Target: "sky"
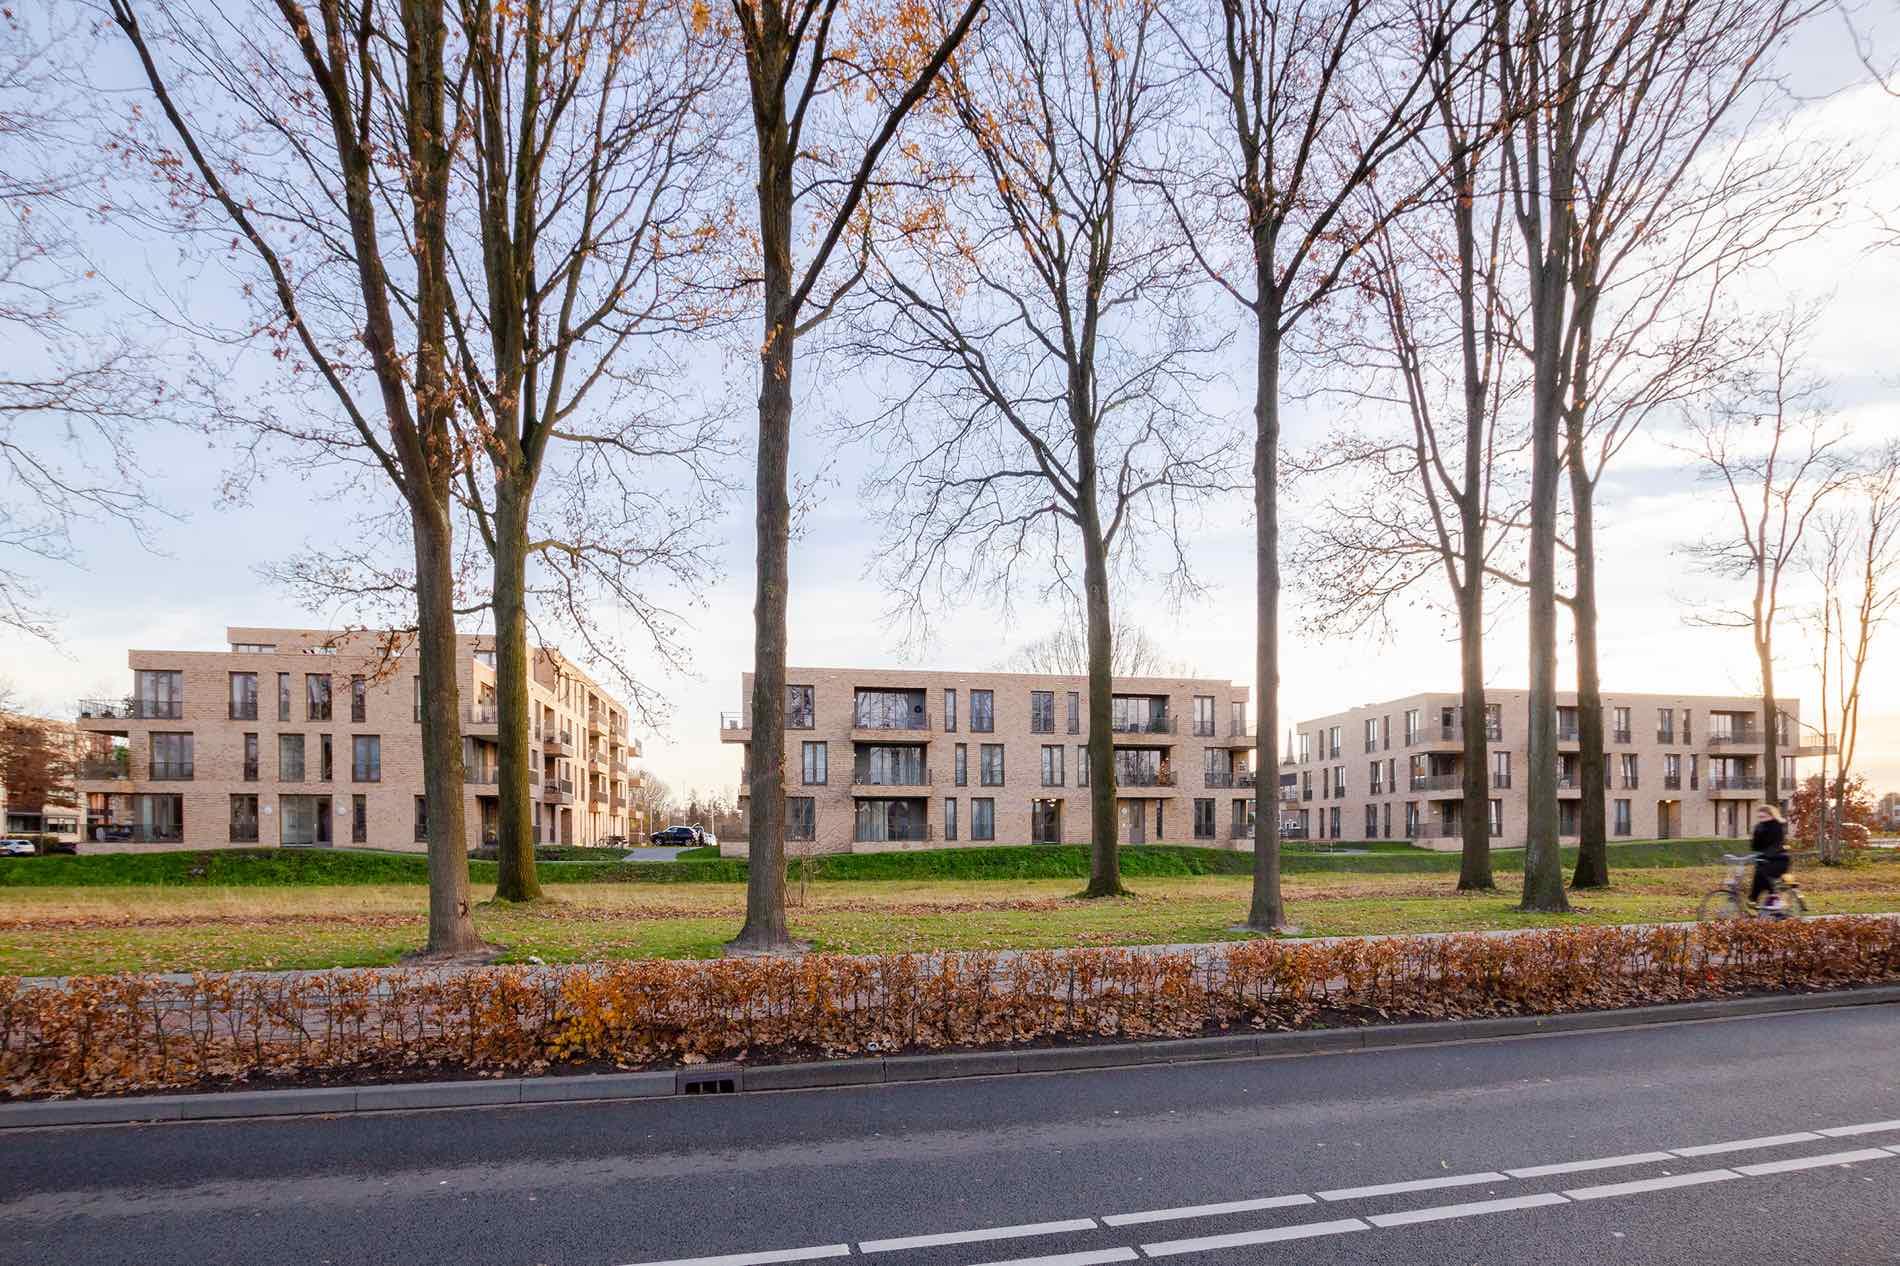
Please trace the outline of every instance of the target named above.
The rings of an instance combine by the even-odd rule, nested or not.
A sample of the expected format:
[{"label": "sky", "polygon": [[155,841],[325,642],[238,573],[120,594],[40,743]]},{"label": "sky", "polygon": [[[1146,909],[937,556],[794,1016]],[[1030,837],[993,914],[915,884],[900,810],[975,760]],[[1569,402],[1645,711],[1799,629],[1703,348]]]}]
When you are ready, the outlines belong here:
[{"label": "sky", "polygon": [[[219,507],[228,454],[199,437],[166,432],[145,445],[147,468],[178,516],[149,551],[115,523],[85,523],[78,534],[83,564],[32,569],[61,620],[54,646],[0,630],[0,673],[39,711],[68,716],[76,698],[128,690],[127,649],[220,649],[226,626],[323,625],[333,613],[305,611],[258,572],[300,550],[335,544],[357,493],[324,486],[323,476],[279,475],[241,506]],[[1787,59],[1793,86],[1807,100],[1798,122],[1820,134],[1857,137],[1873,157],[1849,209],[1825,236],[1787,251],[1740,299],[1746,307],[1774,308],[1787,293],[1824,299],[1814,361],[1858,439],[1900,430],[1900,381],[1893,296],[1900,293],[1900,247],[1877,251],[1877,210],[1900,206],[1891,136],[1900,135],[1900,101],[1865,83],[1842,28],[1830,17],[1801,37]],[[798,665],[990,670],[1015,646],[1054,629],[1065,614],[1024,594],[1010,607],[983,601],[943,616],[928,647],[902,648],[880,617],[888,598],[874,572],[880,527],[857,497],[863,454],[834,449],[823,424],[861,405],[862,384],[826,375],[801,396],[793,468],[819,483],[792,554],[789,662]],[[1608,691],[1745,694],[1758,688],[1747,633],[1692,627],[1684,611],[1711,596],[1709,584],[1687,572],[1678,547],[1723,524],[1721,508],[1659,427],[1619,456],[1600,495],[1601,663]],[[689,504],[715,539],[721,577],[690,598],[692,668],[680,674],[637,659],[625,667],[656,687],[671,715],[642,734],[645,767],[674,788],[734,791],[740,752],[718,742],[717,714],[741,707],[740,675],[751,667],[752,532],[749,488],[722,505]],[[1253,522],[1245,499],[1209,505],[1193,534],[1193,564],[1206,588],[1190,603],[1171,609],[1156,586],[1133,581],[1120,594],[1122,613],[1197,675],[1250,682],[1253,662]],[[1282,715],[1287,723],[1377,699],[1457,687],[1457,643],[1449,620],[1419,607],[1369,637],[1320,639],[1301,633],[1293,610],[1284,625]],[[1900,789],[1900,626],[1877,652],[1865,692],[1868,714],[1858,764],[1877,791]],[[1489,685],[1508,688],[1526,683],[1525,626],[1521,605],[1505,603],[1487,641]],[[1779,669],[1782,686],[1812,715],[1818,691],[1812,644],[1788,627]],[[1309,401],[1292,409],[1285,434],[1289,449],[1312,443],[1342,422],[1339,402]],[[1236,356],[1220,401],[1233,405],[1250,393],[1248,366]],[[1575,680],[1566,621],[1560,631],[1560,682]],[[730,375],[743,405],[744,372],[708,360],[699,372]],[[625,612],[599,611],[607,629],[633,631]],[[734,461],[734,479],[750,477],[749,453]]]}]

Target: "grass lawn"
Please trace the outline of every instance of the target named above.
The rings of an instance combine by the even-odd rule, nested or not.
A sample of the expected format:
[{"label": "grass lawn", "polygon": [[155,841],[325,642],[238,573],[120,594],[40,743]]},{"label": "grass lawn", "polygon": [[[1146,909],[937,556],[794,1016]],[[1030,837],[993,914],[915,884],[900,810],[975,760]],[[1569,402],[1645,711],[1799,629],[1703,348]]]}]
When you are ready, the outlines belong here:
[{"label": "grass lawn", "polygon": [[[0,973],[29,975],[119,971],[349,966],[391,963],[423,941],[426,891],[419,883],[213,883],[165,884],[0,884]],[[844,952],[1051,947],[1225,940],[1246,907],[1250,881],[1240,873],[1134,876],[1134,898],[1092,902],[1075,899],[1075,878],[943,878],[825,879],[810,884],[792,915],[793,927],[824,950]],[[1527,916],[1514,911],[1518,876],[1501,868],[1499,892],[1463,897],[1452,891],[1457,857],[1420,854],[1416,860],[1451,863],[1422,873],[1381,873],[1344,864],[1414,858],[1333,858],[1331,868],[1290,869],[1285,887],[1292,917],[1311,935],[1351,934],[1667,920],[1693,917],[1697,902],[1723,875],[1722,867],[1691,863],[1700,851],[1674,846],[1617,846],[1612,890],[1574,895],[1571,916]],[[738,929],[743,910],[743,884],[728,883],[549,882],[550,901],[527,907],[480,906],[475,917],[486,938],[507,947],[506,961],[711,956]],[[1804,866],[1798,875],[1817,914],[1900,910],[1900,864],[1876,863],[1840,871]]]}]

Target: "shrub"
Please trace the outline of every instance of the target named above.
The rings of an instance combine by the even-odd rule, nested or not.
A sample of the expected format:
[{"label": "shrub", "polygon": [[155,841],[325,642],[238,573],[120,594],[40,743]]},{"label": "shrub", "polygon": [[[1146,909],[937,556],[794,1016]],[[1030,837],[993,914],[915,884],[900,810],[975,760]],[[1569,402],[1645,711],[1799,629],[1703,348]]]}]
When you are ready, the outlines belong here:
[{"label": "shrub", "polygon": [[1575,928],[1500,936],[1467,935],[1289,943],[1258,941],[1188,953],[1093,949],[1023,953],[680,962],[659,960],[570,968],[502,967],[455,972],[404,969],[298,975],[200,974],[185,982],[150,976],[80,978],[58,986],[25,987],[18,978],[0,978],[0,1088],[8,1097],[111,1093],[279,1079],[353,1078],[443,1070],[490,1074],[539,1072],[551,1064],[636,1066],[719,1059],[777,1059],[1095,1039],[1182,1036],[1228,1027],[1282,1028],[1376,1020],[1546,1013],[1708,997],[1744,991],[1834,988],[1900,980],[1900,919],[1861,917],[1790,923],[1735,922],[1648,928]]}]

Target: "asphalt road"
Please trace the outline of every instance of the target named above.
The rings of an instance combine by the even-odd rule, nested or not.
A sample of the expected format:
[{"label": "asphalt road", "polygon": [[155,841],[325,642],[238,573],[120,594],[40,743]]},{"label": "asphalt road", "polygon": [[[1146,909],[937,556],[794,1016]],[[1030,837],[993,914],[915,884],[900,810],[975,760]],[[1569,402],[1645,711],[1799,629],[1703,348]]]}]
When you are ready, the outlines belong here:
[{"label": "asphalt road", "polygon": [[0,1262],[93,1264],[544,1263],[602,1266],[715,1258],[727,1266],[867,1256],[893,1266],[1082,1265],[1158,1258],[1210,1266],[1250,1263],[1900,1263],[1900,1007],[1864,1007],[1733,1021],[1407,1050],[726,1097],[243,1122],[21,1131],[0,1136]]}]

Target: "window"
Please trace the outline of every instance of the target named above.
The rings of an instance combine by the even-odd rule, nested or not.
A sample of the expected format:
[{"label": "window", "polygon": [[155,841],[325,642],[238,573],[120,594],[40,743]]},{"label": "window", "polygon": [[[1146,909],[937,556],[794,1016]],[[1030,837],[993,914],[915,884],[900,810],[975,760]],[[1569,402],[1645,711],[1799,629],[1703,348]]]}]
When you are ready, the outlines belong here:
[{"label": "window", "polygon": [[257,692],[257,674],[253,672],[235,672],[229,674],[229,719],[240,720],[256,720],[258,707]]},{"label": "window", "polygon": [[943,692],[943,704],[944,728],[946,732],[956,732],[958,724],[957,693],[954,688],[946,688]]},{"label": "window", "polygon": [[1613,833],[1619,836],[1627,836],[1631,834],[1631,801],[1627,799],[1618,799],[1613,802],[1614,809],[1613,818]]},{"label": "window", "polygon": [[1363,740],[1365,752],[1370,753],[1377,750],[1377,742],[1378,724],[1376,718],[1367,718],[1363,723]]},{"label": "window", "polygon": [[1215,700],[1213,696],[1196,695],[1193,700],[1194,714],[1194,736],[1213,736],[1215,732]]},{"label": "window", "polygon": [[428,838],[428,826],[427,803],[424,796],[414,796],[414,837],[417,842],[425,842]]},{"label": "window", "polygon": [[362,794],[354,794],[352,798],[351,821],[351,842],[357,844],[367,843],[367,819],[366,796]]},{"label": "window", "polygon": [[1215,825],[1216,803],[1212,798],[1196,798],[1193,803],[1193,839],[1215,839]]},{"label": "window", "polygon": [[1374,796],[1382,795],[1381,762],[1376,760],[1369,763],[1369,783],[1368,794]]},{"label": "window", "polygon": [[1076,749],[1077,787],[1088,787],[1090,770],[1088,749],[1086,745],[1077,745]]},{"label": "window", "polygon": [[247,643],[231,643],[231,650],[235,653],[274,653],[276,649],[275,644]]},{"label": "window", "polygon": [[[1381,718],[1381,750],[1389,750],[1391,737],[1391,716],[1387,715]],[[1386,835],[1390,835],[1389,826]]]},{"label": "window", "polygon": [[1341,827],[1341,810],[1338,806],[1334,806],[1329,810],[1330,820],[1330,837],[1335,840],[1340,839]]},{"label": "window", "polygon": [[363,675],[352,675],[351,680],[351,722],[361,724],[366,722],[366,681]]},{"label": "window", "polygon": [[[278,739],[279,782],[300,782],[304,780],[305,752],[304,736],[299,734],[279,734]],[[418,839],[426,837],[419,835]]]},{"label": "window", "polygon": [[1297,735],[1297,758],[1299,763],[1304,764],[1310,762],[1311,750],[1310,735],[1303,732]]},{"label": "window", "polygon": [[828,781],[828,746],[826,741],[806,741],[801,744],[801,782],[806,785],[825,785]]},{"label": "window", "polygon": [[182,719],[183,676],[181,672],[174,670],[137,670],[134,675],[136,696],[130,713],[136,717],[154,719]]},{"label": "window", "polygon": [[954,756],[954,783],[958,786],[966,786],[968,774],[967,765],[967,745],[960,743],[955,745]]},{"label": "window", "polygon": [[1054,799],[1038,799],[1031,802],[1031,842],[1037,844],[1058,844],[1062,842],[1061,801]]},{"label": "window", "polygon": [[254,794],[232,794],[230,800],[229,840],[234,843],[254,843],[258,841],[258,797]]},{"label": "window", "polygon": [[152,780],[189,780],[194,777],[193,738],[192,733],[155,733],[150,734],[150,764],[149,775]]},{"label": "window", "polygon": [[1067,733],[1071,735],[1080,734],[1080,695],[1078,691],[1068,691],[1067,696]]},{"label": "window", "polygon": [[1301,800],[1306,801],[1313,799],[1312,779],[1311,770],[1301,772],[1300,779],[1301,790],[1300,795]]},{"label": "window", "polygon": [[[1403,723],[1404,740],[1407,746],[1417,743],[1419,734],[1419,710],[1411,709],[1404,712]],[[1408,818],[1408,830],[1411,824]]]},{"label": "window", "polygon": [[332,719],[332,708],[331,679],[328,674],[306,674],[306,687],[307,721],[328,721]]},{"label": "window", "polygon": [[972,689],[970,693],[970,731],[975,732],[994,732],[993,695],[992,690],[980,690]]},{"label": "window", "polygon": [[[909,730],[923,730],[928,728],[926,691],[922,690],[857,688],[853,693],[853,728]],[[882,835],[860,838],[887,838]]]},{"label": "window", "polygon": [[958,801],[954,798],[946,798],[943,803],[944,837],[946,841],[956,841],[958,837]]},{"label": "window", "polygon": [[[414,720],[418,723],[422,722],[424,709],[424,697],[421,678],[419,676],[413,679],[413,712]],[[550,729],[550,733],[554,732]]]},{"label": "window", "polygon": [[[287,721],[291,720],[290,710],[291,702],[290,685],[291,675],[287,673],[279,673],[277,677],[278,689],[278,720]],[[416,719],[420,720],[420,706],[418,703],[418,715]],[[420,683],[418,678],[418,692]]]},{"label": "window", "polygon": [[1485,704],[1486,735],[1487,741],[1501,741],[1502,735],[1502,705],[1495,703]]},{"label": "window", "polygon": [[980,784],[986,786],[1003,786],[1005,780],[1004,757],[1004,744],[981,744],[979,754]]},{"label": "window", "polygon": [[1054,691],[1035,690],[1030,692],[1031,732],[1041,734],[1053,734],[1055,730]]},{"label": "window", "polygon": [[1418,836],[1420,823],[1418,802],[1406,802],[1404,813],[1405,830],[1407,838],[1414,838]]},{"label": "window", "polygon": [[1365,834],[1368,839],[1378,838],[1377,806],[1369,803],[1365,807]]},{"label": "window", "polygon": [[322,733],[319,737],[319,780],[327,782],[333,780],[333,746],[332,735]]},{"label": "window", "polygon": [[1327,735],[1327,754],[1329,758],[1336,759],[1342,754],[1341,739],[1342,726],[1335,725],[1328,728]]},{"label": "window", "polygon": [[809,685],[792,685],[787,687],[787,698],[785,724],[788,729],[813,729],[815,723],[814,688]]},{"label": "window", "polygon": [[786,838],[791,841],[810,842],[815,841],[815,797],[795,796],[786,798]]},{"label": "window", "polygon": [[1621,787],[1625,789],[1636,789],[1639,785],[1639,766],[1637,753],[1619,753],[1618,759]]},{"label": "window", "polygon": [[258,781],[260,776],[259,765],[259,735],[255,733],[245,733],[243,737],[243,769],[242,776],[244,781]]},{"label": "window", "polygon": [[1322,767],[1321,772],[1321,780],[1320,799],[1330,799],[1332,794],[1331,789],[1331,767]]},{"label": "window", "polygon": [[1059,787],[1064,785],[1064,745],[1043,745],[1041,749],[1041,784],[1046,787]]},{"label": "window", "polygon": [[1669,707],[1658,707],[1657,736],[1658,741],[1664,743],[1671,743],[1675,742],[1674,709]]},{"label": "window", "polygon": [[1492,783],[1495,788],[1508,789],[1512,784],[1512,767],[1511,752],[1505,751],[1492,751]]},{"label": "window", "polygon": [[993,841],[995,837],[994,802],[993,798],[973,798],[971,802],[972,807],[970,839],[974,841]]},{"label": "window", "polygon": [[1344,766],[1338,766],[1334,768],[1333,793],[1335,798],[1344,798],[1347,794]]},{"label": "window", "polygon": [[1627,706],[1617,706],[1612,709],[1612,742],[1627,744],[1632,741],[1632,727],[1631,708]]},{"label": "window", "polygon": [[1503,803],[1501,799],[1493,798],[1488,801],[1489,809],[1489,833],[1492,838],[1500,838],[1503,834]]},{"label": "window", "polygon": [[1699,755],[1691,754],[1689,758],[1689,785],[1692,790],[1699,789]]},{"label": "window", "polygon": [[379,782],[381,778],[381,763],[380,736],[370,735],[358,735],[352,737],[352,782]]},{"label": "window", "polygon": [[1386,838],[1391,838],[1393,833],[1392,822],[1392,803],[1388,801],[1384,804],[1382,814],[1382,835]]}]

